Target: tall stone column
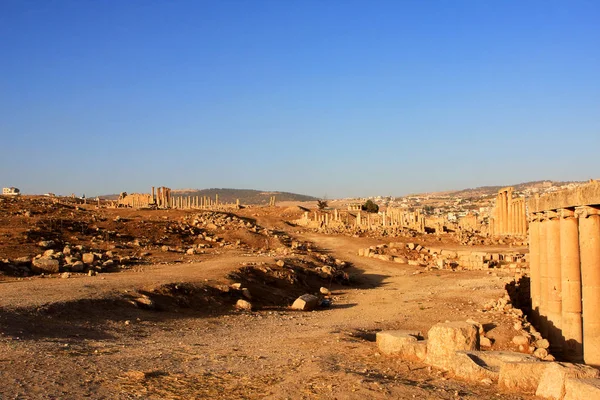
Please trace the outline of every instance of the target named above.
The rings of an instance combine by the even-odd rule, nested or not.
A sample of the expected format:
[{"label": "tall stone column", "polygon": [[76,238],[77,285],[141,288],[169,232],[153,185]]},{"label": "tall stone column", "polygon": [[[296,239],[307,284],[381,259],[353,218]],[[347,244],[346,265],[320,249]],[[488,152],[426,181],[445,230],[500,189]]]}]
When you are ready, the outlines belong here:
[{"label": "tall stone column", "polygon": [[562,351],[562,296],[561,259],[560,221],[558,212],[548,211],[547,232],[546,231],[548,260],[547,261],[548,267],[548,317],[549,337],[552,353],[557,354]]},{"label": "tall stone column", "polygon": [[505,197],[505,192],[500,192],[498,197],[499,209],[498,221],[499,225],[499,234],[501,235],[505,234],[505,214],[506,210]]},{"label": "tall stone column", "polygon": [[598,209],[590,207],[578,207],[577,210],[580,216],[579,221],[579,234],[582,288],[583,316],[583,340],[584,362],[589,365],[596,367],[600,367],[600,217]]},{"label": "tall stone column", "polygon": [[507,233],[509,234],[513,234],[514,232],[514,218],[515,214],[514,209],[515,204],[514,203],[509,197],[508,199],[508,214],[507,212],[508,226]]},{"label": "tall stone column", "polygon": [[539,328],[540,332],[544,337],[548,337],[548,328],[547,324],[548,314],[548,264],[547,241],[547,224],[548,222],[543,214],[540,214],[539,235],[538,233],[539,241],[539,252],[540,286]]},{"label": "tall stone column", "polygon": [[566,209],[562,209],[560,223],[560,243],[561,265],[562,295],[562,328],[564,339],[564,344],[563,355],[567,360],[578,362],[583,360],[583,342],[581,284],[580,251],[579,246],[579,221],[573,210]]},{"label": "tall stone column", "polygon": [[532,304],[532,317],[534,325],[539,326],[540,298],[541,291],[540,270],[540,253],[539,230],[540,223],[537,216],[533,216],[534,219],[531,221],[529,235],[529,247],[530,269],[530,293]]}]

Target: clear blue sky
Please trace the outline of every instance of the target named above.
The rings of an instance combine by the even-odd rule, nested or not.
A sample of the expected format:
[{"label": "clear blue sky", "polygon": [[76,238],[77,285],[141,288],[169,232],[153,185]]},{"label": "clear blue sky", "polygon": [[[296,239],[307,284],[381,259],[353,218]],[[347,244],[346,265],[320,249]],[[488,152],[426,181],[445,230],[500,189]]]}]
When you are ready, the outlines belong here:
[{"label": "clear blue sky", "polygon": [[16,186],[26,193],[100,194],[149,190],[151,185],[175,188],[226,187],[289,191],[328,197],[391,195],[489,185],[504,185],[539,179],[580,180],[600,177],[600,1],[456,1],[246,0],[182,1],[0,0],[0,186]]}]

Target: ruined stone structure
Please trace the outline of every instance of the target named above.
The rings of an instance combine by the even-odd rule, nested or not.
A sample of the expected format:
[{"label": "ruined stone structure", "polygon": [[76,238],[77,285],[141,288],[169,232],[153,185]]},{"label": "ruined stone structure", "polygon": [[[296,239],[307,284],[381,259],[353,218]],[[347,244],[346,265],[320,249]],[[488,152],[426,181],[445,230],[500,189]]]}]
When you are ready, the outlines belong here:
[{"label": "ruined stone structure", "polygon": [[379,230],[384,229],[388,231],[399,231],[404,229],[413,230],[423,233],[425,232],[425,218],[419,211],[411,212],[401,209],[388,208],[387,210],[377,213],[370,213],[359,210],[355,212],[335,209],[314,211],[313,213],[305,212],[303,218],[295,222],[301,225],[321,228],[326,227],[339,228],[344,227],[359,230]]},{"label": "ruined stone structure", "polygon": [[226,210],[239,208],[239,199],[236,200],[236,203],[220,203],[218,194],[216,194],[214,199],[207,196],[174,196],[172,203],[171,208],[189,210],[193,209],[204,210]]},{"label": "ruined stone structure", "polygon": [[275,206],[276,204],[276,196],[270,196],[269,202],[269,206]]},{"label": "ruined stone structure", "polygon": [[550,340],[553,353],[558,354],[562,353],[566,359],[583,362],[600,368],[600,183],[594,180],[589,183],[574,189],[537,196],[529,201],[530,221],[529,236],[531,276],[531,297],[534,321],[542,334]]},{"label": "ruined stone structure", "polygon": [[527,233],[527,224],[525,198],[513,197],[513,187],[508,187],[500,190],[497,195],[496,204],[493,215],[490,219],[490,233],[495,236],[508,235],[525,236]]},{"label": "ruined stone structure", "polygon": [[220,203],[218,194],[216,194],[214,199],[204,196],[177,196],[173,195],[171,189],[166,187],[151,187],[151,194],[145,193],[138,193],[128,194],[125,192],[121,193],[116,205],[120,207],[145,208],[154,207],[168,209],[186,209],[223,210],[239,208],[240,204],[239,199],[234,203]]},{"label": "ruined stone structure", "polygon": [[468,214],[460,219],[458,224],[460,229],[465,230],[470,230],[474,231],[480,229],[480,224],[476,215],[472,214]]}]

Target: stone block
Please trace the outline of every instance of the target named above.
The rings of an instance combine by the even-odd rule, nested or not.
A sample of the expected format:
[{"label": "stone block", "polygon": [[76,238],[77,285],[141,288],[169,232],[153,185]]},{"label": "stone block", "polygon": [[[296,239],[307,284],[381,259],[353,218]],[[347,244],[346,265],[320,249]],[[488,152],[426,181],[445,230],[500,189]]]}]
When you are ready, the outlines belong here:
[{"label": "stone block", "polygon": [[310,311],[315,309],[318,304],[318,297],[310,294],[304,294],[295,300],[291,308],[297,310],[306,311]]},{"label": "stone block", "polygon": [[542,362],[533,362],[529,361],[523,362],[517,361],[519,362],[505,362],[500,368],[499,379],[498,383],[502,387],[509,390],[529,393],[533,394],[536,391],[543,372],[546,367],[546,363]]},{"label": "stone block", "polygon": [[396,355],[406,360],[421,361],[425,358],[426,352],[426,341],[418,339],[421,337],[421,333],[416,331],[396,330],[391,331],[381,331],[376,334],[376,341],[379,349],[383,354],[390,355]]},{"label": "stone block", "polygon": [[408,260],[406,257],[402,256],[398,256],[394,257],[394,262],[403,264],[407,264]]},{"label": "stone block", "polygon": [[600,371],[589,366],[583,365],[557,362],[555,363],[546,363],[547,365],[541,377],[540,382],[536,391],[536,396],[548,399],[561,400],[565,394],[565,382],[567,378],[598,378],[600,375]]},{"label": "stone block", "polygon": [[95,260],[95,254],[93,253],[84,253],[82,256],[82,262],[86,264],[92,264]]},{"label": "stone block", "polygon": [[478,355],[483,352],[478,352],[456,351],[454,357],[449,360],[445,368],[459,378],[470,381],[481,381],[485,379],[489,379],[493,381],[498,381],[499,375],[499,369],[490,366]]},{"label": "stone block", "polygon": [[59,273],[59,261],[54,259],[48,258],[40,258],[32,260],[32,271],[35,273]]},{"label": "stone block", "polygon": [[456,351],[474,351],[479,350],[479,339],[478,328],[474,325],[463,321],[457,322],[439,323],[435,325],[429,330],[428,334],[427,355],[426,362],[431,365],[442,368],[446,368],[454,356]]},{"label": "stone block", "polygon": [[583,400],[600,399],[600,379],[595,379],[591,378],[585,379],[567,378],[565,382],[565,393],[564,400]]}]

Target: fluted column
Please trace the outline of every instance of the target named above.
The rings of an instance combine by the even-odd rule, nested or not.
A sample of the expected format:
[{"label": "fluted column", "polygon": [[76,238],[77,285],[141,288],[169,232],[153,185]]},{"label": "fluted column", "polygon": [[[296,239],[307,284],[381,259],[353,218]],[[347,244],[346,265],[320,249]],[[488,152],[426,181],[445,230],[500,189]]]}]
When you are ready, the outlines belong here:
[{"label": "fluted column", "polygon": [[530,292],[532,304],[532,316],[534,325],[539,325],[540,301],[541,288],[540,273],[540,253],[539,230],[540,223],[537,216],[534,216],[530,224],[529,239],[530,278]]},{"label": "fluted column", "polygon": [[580,263],[581,267],[583,314],[583,340],[584,362],[595,367],[600,367],[600,215],[598,215],[598,209],[590,207],[578,207],[579,223]]},{"label": "fluted column", "polygon": [[564,339],[564,345],[563,354],[566,359],[570,361],[581,361],[583,358],[583,346],[581,286],[580,251],[579,244],[579,222],[573,210],[561,209],[560,230],[561,278],[562,282],[562,328]]},{"label": "fluted column", "polygon": [[547,241],[548,289],[548,316],[549,338],[552,351],[555,355],[562,351],[562,300],[561,296],[562,292],[561,269],[560,234],[560,224],[559,213],[552,211],[547,211],[548,218],[546,236]]},{"label": "fluted column", "polygon": [[539,328],[540,332],[544,337],[548,337],[548,328],[547,324],[548,312],[548,264],[547,241],[547,221],[543,213],[539,213],[540,218],[539,231],[538,235],[539,239],[539,259],[540,281],[540,306]]}]

